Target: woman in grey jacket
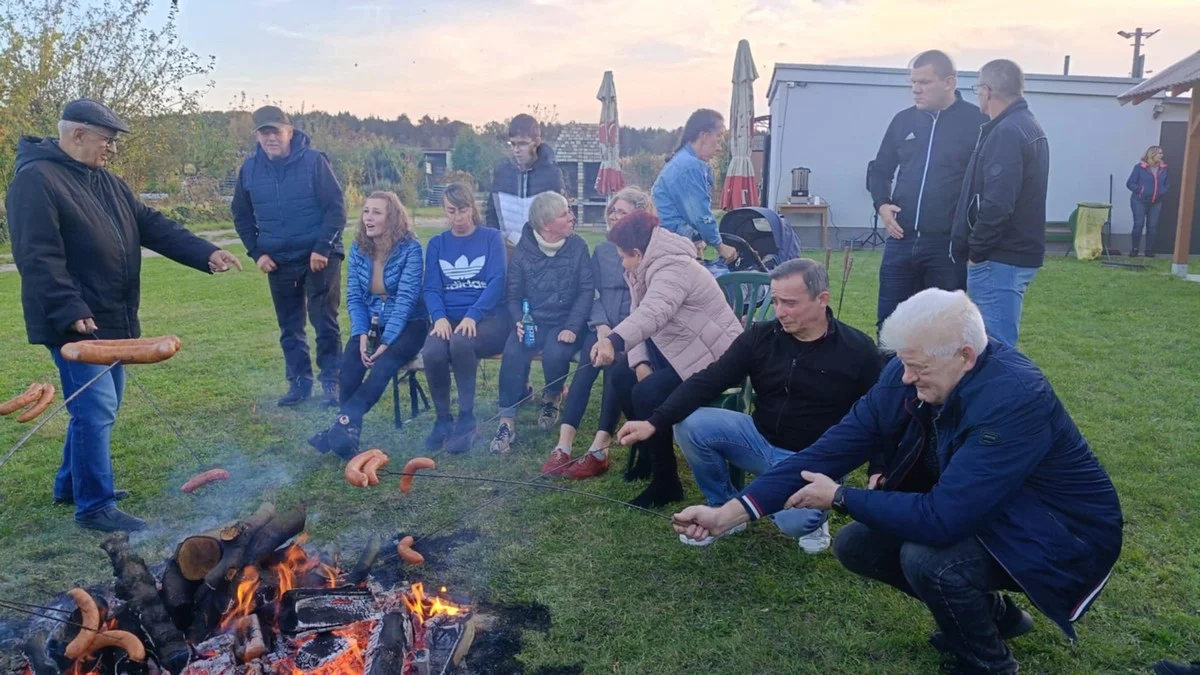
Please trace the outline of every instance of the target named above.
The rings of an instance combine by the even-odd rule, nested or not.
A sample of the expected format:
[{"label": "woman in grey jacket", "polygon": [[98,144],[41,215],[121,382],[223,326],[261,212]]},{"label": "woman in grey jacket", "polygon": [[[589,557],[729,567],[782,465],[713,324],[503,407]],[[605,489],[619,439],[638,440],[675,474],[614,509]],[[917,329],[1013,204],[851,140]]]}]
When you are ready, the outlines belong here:
[{"label": "woman in grey jacket", "polygon": [[[613,369],[629,368],[626,360],[622,354],[612,365],[602,369],[584,363],[576,371],[569,388],[564,408],[559,440],[543,467],[544,474],[581,480],[605,473],[609,467],[607,452],[620,417],[620,402],[613,384]],[[605,240],[596,245],[593,258],[596,293],[581,354],[588,355],[599,337],[604,337],[630,314],[631,295],[616,246]],[[577,430],[589,402],[592,387],[601,370],[606,370],[597,432],[586,456],[581,460],[571,463],[571,453]],[[609,229],[622,218],[638,210],[656,213],[650,195],[640,188],[630,186],[612,195],[606,210],[606,220]]]}]

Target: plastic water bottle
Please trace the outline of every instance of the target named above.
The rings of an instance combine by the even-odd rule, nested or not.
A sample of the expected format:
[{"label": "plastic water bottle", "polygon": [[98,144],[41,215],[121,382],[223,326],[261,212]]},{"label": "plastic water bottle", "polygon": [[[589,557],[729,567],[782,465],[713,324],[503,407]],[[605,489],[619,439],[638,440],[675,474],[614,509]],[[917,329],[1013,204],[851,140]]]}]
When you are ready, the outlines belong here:
[{"label": "plastic water bottle", "polygon": [[529,300],[524,299],[522,304],[523,310],[521,321],[524,333],[523,344],[527,347],[534,347],[536,344],[536,336],[537,326],[530,312]]}]

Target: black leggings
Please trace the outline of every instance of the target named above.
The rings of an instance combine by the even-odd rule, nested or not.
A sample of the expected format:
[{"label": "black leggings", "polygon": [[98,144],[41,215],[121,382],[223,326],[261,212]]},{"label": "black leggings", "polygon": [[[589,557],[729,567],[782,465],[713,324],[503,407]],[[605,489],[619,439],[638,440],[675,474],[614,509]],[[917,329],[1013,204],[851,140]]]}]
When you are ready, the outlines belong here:
[{"label": "black leggings", "polygon": [[[431,334],[426,338],[422,350],[426,378],[437,416],[443,419],[451,417],[450,402],[451,370],[457,387],[460,418],[472,418],[475,399],[479,360],[502,353],[509,334],[514,330],[506,312],[498,312],[484,318],[476,324],[476,337],[470,338],[453,332],[449,341]],[[452,327],[457,327],[459,322],[452,322]]]},{"label": "black leggings", "polygon": [[599,420],[597,430],[614,434],[621,412],[621,401],[615,381],[614,370],[623,367],[628,369],[625,353],[618,354],[614,363],[607,367],[597,368],[590,365],[590,351],[597,341],[596,332],[589,332],[584,340],[580,355],[580,365],[573,376],[564,406],[562,422],[577,429],[587,408],[594,383],[601,371],[605,372]]},{"label": "black leggings", "polygon": [[363,417],[382,396],[392,378],[417,355],[423,344],[428,328],[427,320],[421,319],[409,321],[400,335],[380,357],[369,371],[362,363],[358,336],[352,336],[346,345],[343,355],[340,374],[340,412],[348,416],[354,425],[360,426]]},{"label": "black leggings", "polygon": [[[669,364],[660,364],[651,375],[638,383],[634,371],[625,364],[620,369],[615,361],[609,368],[607,376],[613,377],[618,399],[627,419],[637,421],[644,421],[660,406],[683,381]],[[669,428],[657,431],[649,440],[640,443],[642,450],[649,453],[656,477],[660,474],[674,474],[676,470],[673,431]]]}]

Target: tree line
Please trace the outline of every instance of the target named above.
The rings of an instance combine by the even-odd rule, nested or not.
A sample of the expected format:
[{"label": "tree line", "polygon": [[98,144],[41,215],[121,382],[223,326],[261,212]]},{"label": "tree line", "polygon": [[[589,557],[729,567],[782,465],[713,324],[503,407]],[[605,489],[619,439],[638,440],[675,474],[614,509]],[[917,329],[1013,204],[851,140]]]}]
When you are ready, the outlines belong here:
[{"label": "tree line", "polygon": [[[211,77],[216,57],[197,54],[181,42],[177,29],[177,9],[173,4],[160,26],[146,21],[154,0],[109,0],[84,6],[76,0],[6,0],[0,4],[0,191],[11,181],[19,136],[55,136],[60,112],[68,101],[82,97],[97,99],[114,109],[136,132],[122,139],[113,167],[137,192],[165,193],[173,202],[190,205],[182,211],[188,218],[226,217],[227,207],[219,203],[243,157],[255,149],[250,111],[266,102],[280,105],[329,157],[351,200],[373,189],[394,189],[408,205],[419,201],[428,187],[422,161],[424,149],[452,149],[453,179],[470,173],[480,190],[490,189],[492,167],[506,154],[508,118],[476,126],[455,119],[422,116],[414,122],[406,113],[392,119],[293,109],[281,101],[256,101],[243,94],[223,111],[204,110],[201,101],[214,85]],[[630,182],[648,186],[679,139],[680,129],[621,128],[621,147]],[[535,104],[512,113],[529,112],[543,122],[545,139],[552,143],[564,126],[554,109]],[[7,235],[7,227],[0,227],[0,237]]]}]

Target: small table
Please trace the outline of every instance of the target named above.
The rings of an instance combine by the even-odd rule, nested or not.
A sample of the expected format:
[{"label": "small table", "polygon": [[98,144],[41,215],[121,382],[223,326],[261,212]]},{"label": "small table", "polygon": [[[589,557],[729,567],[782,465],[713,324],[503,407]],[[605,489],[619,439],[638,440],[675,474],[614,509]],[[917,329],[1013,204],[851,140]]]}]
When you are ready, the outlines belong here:
[{"label": "small table", "polygon": [[[822,249],[828,249],[829,203],[823,201],[819,203],[809,204],[794,204],[785,202],[778,204],[776,211],[781,215],[786,217],[790,214],[812,214],[818,216],[820,220],[821,238],[821,243]],[[799,223],[793,223],[794,226]]]}]

